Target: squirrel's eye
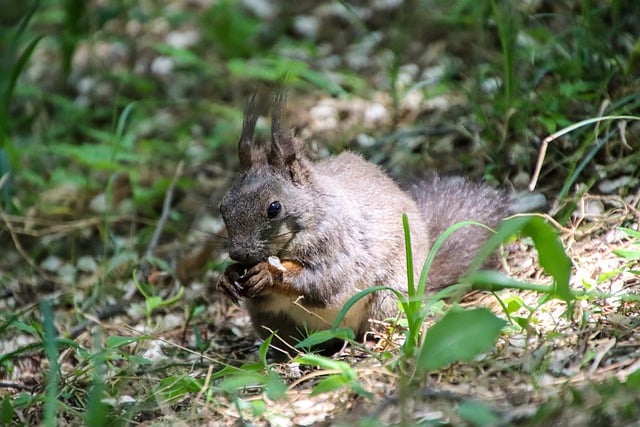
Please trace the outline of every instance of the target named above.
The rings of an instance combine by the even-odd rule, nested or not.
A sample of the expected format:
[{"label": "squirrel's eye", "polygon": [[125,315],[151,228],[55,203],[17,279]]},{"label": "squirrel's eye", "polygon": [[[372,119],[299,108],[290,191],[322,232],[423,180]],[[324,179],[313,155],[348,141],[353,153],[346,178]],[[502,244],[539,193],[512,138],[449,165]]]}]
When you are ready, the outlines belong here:
[{"label": "squirrel's eye", "polygon": [[269,219],[272,219],[276,217],[280,212],[282,207],[280,202],[278,201],[273,201],[275,202],[271,202],[267,209],[267,215]]}]

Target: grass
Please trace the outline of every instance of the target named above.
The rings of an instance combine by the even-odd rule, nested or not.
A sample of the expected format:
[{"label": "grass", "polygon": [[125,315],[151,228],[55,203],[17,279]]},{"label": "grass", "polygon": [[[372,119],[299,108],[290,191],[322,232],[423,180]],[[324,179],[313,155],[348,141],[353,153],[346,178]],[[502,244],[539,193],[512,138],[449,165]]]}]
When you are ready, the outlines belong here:
[{"label": "grass", "polygon": [[[633,2],[589,0],[539,5],[524,2],[408,1],[403,9],[371,10],[369,16],[347,2],[327,2],[339,12],[275,9],[276,19],[266,18],[230,0],[207,6],[180,3],[96,2],[42,0],[25,3],[8,15],[0,9],[0,188],[2,192],[0,286],[0,425],[128,425],[140,423],[232,422],[281,425],[310,405],[309,417],[331,414],[359,425],[373,425],[382,419],[411,426],[419,415],[398,408],[446,406],[441,416],[423,423],[453,420],[472,425],[494,425],[499,419],[533,425],[587,417],[613,426],[639,419],[637,393],[640,381],[629,344],[637,327],[637,206],[631,197],[637,192],[638,51],[640,7]],[[267,357],[268,341],[256,348],[240,310],[228,306],[211,291],[223,249],[216,239],[203,262],[193,262],[191,281],[178,283],[174,276],[190,250],[217,231],[212,212],[234,162],[242,107],[255,82],[276,83],[286,72],[292,84],[291,124],[312,134],[313,150],[335,151],[366,133],[383,142],[357,148],[403,175],[432,166],[524,189],[542,145],[548,148],[535,183],[554,201],[553,218],[517,217],[503,224],[487,251],[519,232],[518,245],[535,251],[531,275],[475,271],[459,286],[433,296],[424,290],[428,262],[417,284],[409,273],[409,297],[397,296],[405,316],[379,334],[390,346],[373,350],[352,342],[351,353],[336,360],[302,351],[293,363],[274,364]],[[314,129],[310,105],[327,98],[337,100],[377,99],[389,109],[391,121],[369,129],[353,110],[339,111],[339,123],[356,121],[355,129],[339,128],[340,137]],[[521,420],[472,392],[446,394],[453,384],[475,384],[492,390],[491,374],[512,394],[525,393],[541,407]],[[575,218],[575,207],[602,181],[623,177],[629,184],[599,198],[605,208],[602,221],[594,224]],[[468,308],[455,292],[472,287],[491,297]],[[336,329],[312,335],[305,345],[337,336],[351,340],[350,331]],[[300,32],[299,16],[320,17],[317,33]],[[401,418],[379,410],[373,402],[387,402]],[[368,49],[364,66],[351,61],[360,49]],[[548,388],[548,375],[567,381],[563,386]],[[622,233],[605,255],[601,252],[613,233]],[[414,94],[421,98],[420,107],[410,107]],[[558,349],[575,350],[564,360]],[[324,398],[340,403],[324,409]],[[578,233],[592,239],[581,245]],[[604,257],[608,264],[590,265]],[[528,264],[516,259],[517,270]],[[398,396],[383,392],[398,388]]]}]

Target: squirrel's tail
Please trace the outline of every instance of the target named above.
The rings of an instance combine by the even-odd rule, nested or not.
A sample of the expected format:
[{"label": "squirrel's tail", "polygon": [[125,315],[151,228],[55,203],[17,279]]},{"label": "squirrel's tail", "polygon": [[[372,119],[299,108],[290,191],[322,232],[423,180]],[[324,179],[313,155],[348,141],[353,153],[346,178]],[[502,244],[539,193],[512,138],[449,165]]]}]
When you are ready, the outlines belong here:
[{"label": "squirrel's tail", "polygon": [[[412,184],[407,190],[417,203],[426,223],[430,246],[447,228],[456,223],[469,220],[481,223],[495,229],[501,220],[511,214],[512,201],[506,194],[483,183],[470,182],[461,177],[443,177],[433,175]],[[438,252],[430,270],[428,283],[431,289],[438,289],[454,283],[466,272],[480,247],[484,244],[490,235],[489,231],[482,227],[474,225],[469,225],[459,229],[448,237]]]}]

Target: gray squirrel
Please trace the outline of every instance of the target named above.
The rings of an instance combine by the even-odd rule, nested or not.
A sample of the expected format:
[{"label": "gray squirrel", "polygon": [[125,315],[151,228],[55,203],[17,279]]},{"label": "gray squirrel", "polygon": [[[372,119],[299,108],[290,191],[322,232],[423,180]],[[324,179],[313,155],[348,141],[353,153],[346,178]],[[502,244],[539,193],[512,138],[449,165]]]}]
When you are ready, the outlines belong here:
[{"label": "gray squirrel", "polygon": [[[255,95],[248,102],[239,143],[240,170],[220,204],[220,211],[228,232],[228,253],[234,263],[228,266],[218,281],[218,287],[236,303],[243,299],[259,337],[266,338],[273,332],[288,345],[295,345],[310,331],[329,329],[345,302],[358,292],[374,286],[389,286],[406,293],[407,283],[405,249],[402,216],[406,212],[410,224],[413,258],[418,274],[431,246],[441,233],[458,221],[473,220],[494,228],[510,211],[510,201],[507,195],[484,184],[471,182],[459,177],[444,178],[436,175],[417,181],[404,191],[379,167],[348,151],[316,162],[310,161],[303,151],[303,142],[284,128],[285,94],[281,91],[268,102]],[[437,290],[456,282],[469,266],[477,251],[489,237],[488,230],[477,226],[468,226],[455,231],[440,249],[428,276],[428,290]],[[369,319],[383,320],[398,314],[398,300],[390,291],[371,293],[358,301],[348,312],[341,323],[361,338],[367,330]],[[271,138],[263,142],[253,137],[257,118],[265,113],[265,103],[271,103]]]}]

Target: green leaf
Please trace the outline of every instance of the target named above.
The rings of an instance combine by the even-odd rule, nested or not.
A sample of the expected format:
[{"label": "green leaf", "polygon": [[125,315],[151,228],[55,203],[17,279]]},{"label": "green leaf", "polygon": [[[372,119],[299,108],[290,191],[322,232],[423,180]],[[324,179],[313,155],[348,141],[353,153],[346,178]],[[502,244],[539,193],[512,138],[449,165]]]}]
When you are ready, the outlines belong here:
[{"label": "green leaf", "polygon": [[235,394],[239,389],[243,389],[250,386],[255,387],[260,387],[265,386],[268,382],[268,378],[267,376],[247,371],[237,371],[237,373],[226,377],[220,384],[220,388],[225,392]]},{"label": "green leaf", "polygon": [[158,43],[153,46],[156,51],[160,54],[172,57],[179,65],[190,66],[207,70],[211,69],[211,64],[204,60],[198,55],[190,50],[185,48],[175,47],[165,43]]},{"label": "green leaf", "polygon": [[426,372],[438,369],[456,361],[469,360],[492,347],[501,330],[506,323],[504,320],[498,318],[488,310],[483,308],[477,308],[470,310],[452,309],[439,321],[427,331],[418,359],[418,371]]},{"label": "green leaf", "polygon": [[105,388],[105,385],[103,379],[104,371],[100,363],[95,363],[93,367],[93,378],[91,387],[89,390],[87,398],[87,409],[84,417],[86,425],[99,427],[112,425],[112,421],[107,417],[108,413],[108,407],[102,400]]},{"label": "green leaf", "polygon": [[203,385],[200,380],[187,375],[185,376],[171,376],[163,378],[159,383],[156,391],[161,395],[164,400],[170,401],[185,398],[187,393],[196,393],[200,391]]},{"label": "green leaf", "polygon": [[[624,227],[619,227],[619,229],[630,237],[640,240],[640,231],[639,231]],[[636,243],[640,244],[640,241]]]},{"label": "green leaf", "polygon": [[554,278],[554,288],[541,290],[561,299],[570,304],[573,296],[569,287],[572,264],[570,259],[566,254],[554,228],[539,215],[520,215],[503,221],[496,232],[479,251],[472,265],[469,269],[469,275],[463,278],[463,282],[470,282],[482,289],[492,289],[490,281],[495,281],[499,288],[514,288],[531,289],[532,285],[510,279],[506,276],[501,277],[497,274],[482,272],[478,275],[475,273],[482,265],[487,256],[496,250],[501,243],[514,234],[520,232],[532,239],[539,257],[539,261],[544,271]]},{"label": "green leaf", "polygon": [[640,390],[640,369],[637,369],[629,375],[626,380],[625,383],[632,388],[638,390]]},{"label": "green leaf", "polygon": [[281,399],[285,396],[287,388],[287,384],[274,372],[269,372],[267,379],[266,385],[266,389],[267,397],[272,400],[276,400]]},{"label": "green leaf", "polygon": [[126,359],[132,364],[139,365],[150,365],[154,363],[154,362],[149,359],[142,356],[136,355],[127,355]]},{"label": "green leaf", "polygon": [[459,405],[458,411],[462,419],[466,420],[470,425],[482,427],[489,426],[497,426],[502,424],[501,419],[491,408],[480,402],[466,401]]},{"label": "green leaf", "polygon": [[107,337],[107,347],[110,349],[115,349],[125,345],[127,345],[138,341],[142,338],[138,337],[120,336],[115,335]]},{"label": "green leaf", "polygon": [[556,294],[565,302],[570,303],[572,299],[571,291],[569,287],[570,277],[572,264],[570,258],[567,256],[562,244],[555,231],[545,220],[537,216],[532,216],[523,229],[523,233],[529,236],[533,239],[539,257],[539,261],[545,272],[553,277],[556,285]]},{"label": "green leaf", "polygon": [[517,316],[515,316],[511,318],[519,327],[523,329],[527,329],[530,323],[530,319]]},{"label": "green leaf", "polygon": [[[498,271],[490,270],[483,270],[472,273],[464,279],[470,282],[473,284],[473,288],[476,289],[492,291],[509,288],[514,289],[520,289],[518,288],[528,289],[530,284],[526,282],[522,282]],[[552,291],[554,288],[547,286],[540,286],[545,290]]]},{"label": "green leaf", "polygon": [[8,394],[3,397],[1,408],[0,406],[0,425],[4,426],[6,425],[10,425],[14,415],[14,410],[11,403],[10,397]]},{"label": "green leaf", "polygon": [[40,309],[42,316],[42,323],[44,327],[44,331],[43,344],[46,356],[49,362],[49,368],[47,374],[46,394],[44,408],[43,425],[52,427],[56,425],[58,404],[58,394],[60,378],[60,373],[58,361],[59,352],[58,349],[58,343],[56,339],[57,332],[54,325],[54,316],[51,302],[47,299],[43,299],[40,303]]},{"label": "green leaf", "polygon": [[351,366],[347,363],[342,361],[334,360],[330,358],[324,356],[313,354],[304,354],[299,356],[294,359],[297,362],[304,364],[318,367],[329,370],[336,370],[344,372],[355,372]]},{"label": "green leaf", "polygon": [[256,399],[248,402],[247,402],[251,410],[252,415],[255,417],[259,417],[263,415],[266,411],[267,407],[264,400],[260,399]]},{"label": "green leaf", "polygon": [[75,145],[59,143],[51,146],[51,151],[55,154],[73,159],[79,163],[92,168],[101,170],[116,171],[122,170],[123,163],[134,164],[138,162],[138,155],[134,153],[120,150],[118,152],[114,146],[97,144],[91,144]]},{"label": "green leaf", "polygon": [[273,338],[273,334],[272,334],[264,340],[264,342],[260,345],[259,350],[259,361],[263,368],[266,368],[268,365],[267,360],[267,356],[268,350]]},{"label": "green leaf", "polygon": [[636,260],[640,259],[640,250],[634,249],[614,249],[613,253],[627,260]]},{"label": "green leaf", "polygon": [[334,391],[344,387],[348,385],[349,381],[341,375],[330,375],[315,385],[311,393],[311,396],[315,396],[320,394]]},{"label": "green leaf", "polygon": [[260,47],[258,43],[254,40],[261,28],[261,22],[254,17],[244,12],[242,8],[238,7],[237,2],[232,0],[222,0],[214,3],[214,6],[204,13],[203,18],[207,20],[205,27],[209,34],[215,41],[214,46],[219,49],[225,58],[244,57],[249,57],[255,54]]},{"label": "green leaf", "polygon": [[339,339],[345,341],[350,341],[355,339],[355,333],[349,328],[335,328],[337,329],[322,330],[314,332],[308,336],[308,337],[296,344],[295,348],[309,348],[324,343],[333,339]]},{"label": "green leaf", "polygon": [[526,308],[526,305],[521,297],[513,296],[504,301],[507,309],[507,314],[512,314],[516,312],[522,308]]}]

